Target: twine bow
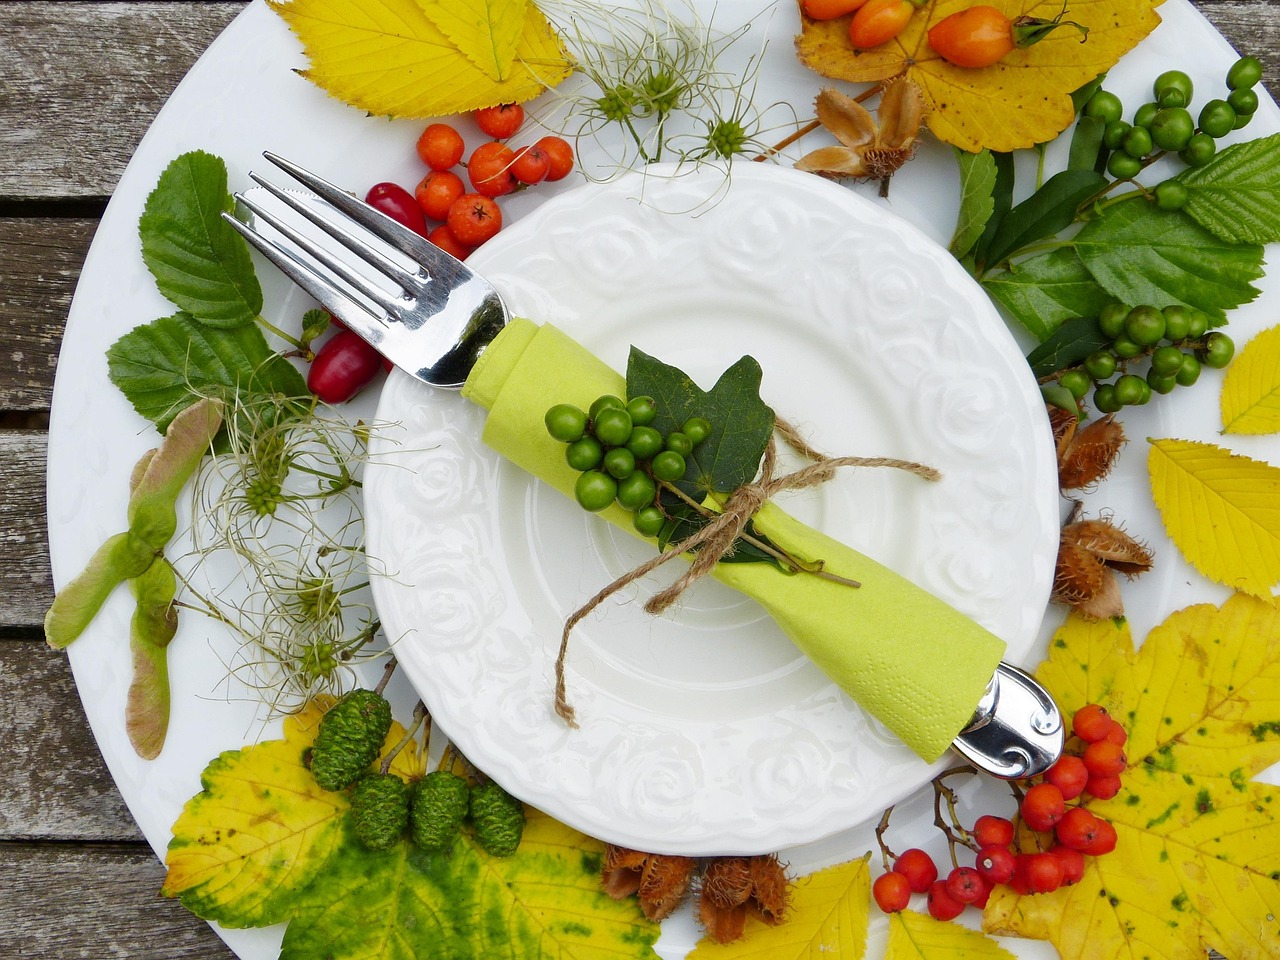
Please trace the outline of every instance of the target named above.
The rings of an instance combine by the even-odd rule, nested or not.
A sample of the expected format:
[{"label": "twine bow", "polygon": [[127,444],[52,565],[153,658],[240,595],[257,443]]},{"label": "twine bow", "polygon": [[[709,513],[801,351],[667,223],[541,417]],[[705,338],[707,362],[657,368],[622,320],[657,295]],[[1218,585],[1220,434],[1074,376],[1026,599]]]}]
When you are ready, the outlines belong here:
[{"label": "twine bow", "polygon": [[[574,708],[568,703],[564,668],[572,628],[610,596],[674,558],[697,550],[687,570],[667,587],[652,596],[644,605],[645,612],[656,616],[668,610],[691,585],[710,572],[721,559],[732,554],[739,539],[749,542],[797,570],[857,588],[860,583],[824,570],[821,561],[806,563],[748,534],[748,525],[764,503],[779,493],[819,485],[833,478],[841,467],[893,467],[933,482],[942,476],[936,469],[918,463],[892,458],[828,457],[810,446],[787,421],[777,419],[774,432],[810,464],[776,478],[777,446],[772,436],[765,451],[758,480],[739,486],[723,504],[719,513],[710,511],[688,498],[684,499],[709,518],[698,530],[602,588],[565,620],[556,666],[555,711],[570,727],[577,727]],[[683,497],[678,488],[666,487]]]}]

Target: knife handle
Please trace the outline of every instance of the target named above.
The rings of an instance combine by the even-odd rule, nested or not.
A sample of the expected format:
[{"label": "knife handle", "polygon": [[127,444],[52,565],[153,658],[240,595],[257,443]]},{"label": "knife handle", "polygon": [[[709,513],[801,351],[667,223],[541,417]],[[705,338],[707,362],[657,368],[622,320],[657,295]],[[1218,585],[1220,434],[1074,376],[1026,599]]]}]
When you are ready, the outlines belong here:
[{"label": "knife handle", "polygon": [[1042,774],[1057,762],[1063,750],[1065,731],[1061,712],[1049,693],[1030,675],[1008,663],[1000,662],[969,724],[956,738],[952,747],[978,768],[1001,779],[1020,779]]}]

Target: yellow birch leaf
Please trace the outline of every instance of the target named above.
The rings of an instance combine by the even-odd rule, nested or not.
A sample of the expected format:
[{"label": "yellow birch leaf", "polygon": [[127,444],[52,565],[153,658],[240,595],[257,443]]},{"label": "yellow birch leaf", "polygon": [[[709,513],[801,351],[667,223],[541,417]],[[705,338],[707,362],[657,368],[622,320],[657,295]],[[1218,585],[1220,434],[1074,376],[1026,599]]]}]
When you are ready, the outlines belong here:
[{"label": "yellow birch leaf", "polygon": [[[468,44],[469,53],[462,50],[424,11],[418,0],[268,0],[268,5],[284,19],[302,42],[311,66],[300,73],[338,99],[377,115],[424,118],[451,114],[504,103],[527,101],[566,78],[573,69],[553,28],[533,3],[524,4],[513,56],[497,80],[478,65],[483,59],[477,45]],[[501,44],[496,27],[500,26],[505,38],[511,24],[495,24],[488,59],[495,64]],[[458,26],[444,13],[445,22]]]},{"label": "yellow birch leaf", "polygon": [[868,857],[837,865],[802,877],[794,882],[784,923],[769,925],[749,916],[743,939],[727,944],[717,944],[704,937],[688,956],[687,960],[743,960],[750,957],[759,960],[821,960],[828,957],[838,957],[842,960],[859,960],[865,955],[870,896]]},{"label": "yellow birch leaf", "polygon": [[1179,440],[1152,440],[1148,463],[1153,498],[1160,511],[1166,531],[1185,558],[1207,578],[1261,598],[1272,599],[1272,588],[1280,579],[1280,469],[1210,444]]},{"label": "yellow birch leaf", "polygon": [[[929,108],[927,124],[936,137],[971,153],[986,148],[999,152],[1025,148],[1053,139],[1070,125],[1076,115],[1070,93],[1109,69],[1160,23],[1154,9],[1162,0],[1070,0],[1065,17],[1090,29],[1084,43],[1078,30],[1065,25],[1032,46],[1012,52],[995,65],[977,69],[957,67],[940,58],[927,44],[927,30],[949,15],[973,5],[971,0],[931,0],[915,13],[905,30],[897,38],[869,51],[854,52],[848,37],[849,16],[820,22],[801,15],[802,31],[795,41],[799,61],[823,76],[855,82],[876,82],[904,74],[920,87]],[[1011,19],[1026,15],[1051,20],[1062,10],[1062,0],[987,0]]]},{"label": "yellow birch leaf", "polygon": [[1053,893],[1019,897],[1005,886],[994,891],[983,916],[986,931],[1052,941],[1063,960],[1203,959],[1208,946],[1232,958],[1280,956],[1280,789],[1252,778],[1280,759],[1280,609],[1244,594],[1235,594],[1219,608],[1205,603],[1176,612],[1151,632],[1137,653],[1124,619],[1089,622],[1073,614],[1055,637],[1037,675],[1068,715],[1088,701],[1104,704],[1129,730],[1121,792],[1111,800],[1084,799],[1081,804],[1116,827],[1118,842],[1112,854],[1088,859],[1082,881]]},{"label": "yellow birch leaf", "polygon": [[429,20],[449,38],[455,46],[492,80],[502,81],[508,78],[526,15],[529,0],[419,0],[419,4]]},{"label": "yellow birch leaf", "polygon": [[886,960],[1015,960],[1014,955],[983,934],[952,922],[944,922],[914,911],[908,910],[889,915],[889,930]]},{"label": "yellow birch leaf", "polygon": [[1261,332],[1248,343],[1227,369],[1223,384],[1220,403],[1224,432],[1236,434],[1266,434],[1280,431],[1280,325]]}]

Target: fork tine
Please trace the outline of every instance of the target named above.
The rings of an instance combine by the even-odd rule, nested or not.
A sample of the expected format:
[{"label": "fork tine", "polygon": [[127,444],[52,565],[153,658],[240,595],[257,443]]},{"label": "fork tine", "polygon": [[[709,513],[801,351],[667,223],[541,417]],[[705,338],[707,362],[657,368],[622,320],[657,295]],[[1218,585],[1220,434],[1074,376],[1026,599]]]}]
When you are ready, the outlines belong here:
[{"label": "fork tine", "polygon": [[389,317],[394,316],[398,298],[379,287],[352,267],[303,235],[260,204],[240,193],[235,193],[235,198],[255,215],[270,225],[304,252],[324,265],[385,311]]},{"label": "fork tine", "polygon": [[346,191],[303,168],[267,150],[263,156],[303,185],[396,249],[422,263],[435,259],[436,255],[430,252],[438,249],[420,236]]},{"label": "fork tine", "polygon": [[230,224],[253,246],[295,283],[313,297],[332,314],[338,317],[351,329],[377,349],[386,337],[387,330],[384,322],[353,300],[321,274],[291,251],[267,239],[226,211],[221,216]]},{"label": "fork tine", "polygon": [[417,292],[421,287],[425,278],[416,271],[410,271],[355,235],[345,224],[341,225],[320,213],[315,203],[311,203],[279,187],[251,171],[248,176],[274,197],[294,210],[367,262],[371,263],[378,271],[392,279],[407,292]]}]

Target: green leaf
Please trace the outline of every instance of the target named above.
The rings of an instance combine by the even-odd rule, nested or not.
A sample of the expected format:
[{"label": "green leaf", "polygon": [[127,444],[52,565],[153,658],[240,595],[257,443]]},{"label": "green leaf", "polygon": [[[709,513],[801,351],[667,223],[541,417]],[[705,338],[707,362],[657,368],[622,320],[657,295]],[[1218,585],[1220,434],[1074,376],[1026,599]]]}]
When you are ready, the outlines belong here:
[{"label": "green leaf", "polygon": [[987,251],[998,229],[1013,206],[1012,202],[1015,176],[1013,155],[1008,152],[992,152],[996,178],[991,193],[993,201],[993,209],[987,221],[981,237],[972,251],[976,262],[985,265]]},{"label": "green leaf", "polygon": [[255,393],[279,394],[288,397],[306,397],[308,392],[303,376],[285,359],[272,351],[256,324],[227,330],[203,326],[182,312],[138,327],[121,337],[107,351],[109,379],[121,390],[139,413],[163,432],[176,414],[202,396],[228,400],[237,392],[250,404]]},{"label": "green leaf", "polygon": [[1183,210],[1200,225],[1222,240],[1230,242],[1264,244],[1280,240],[1280,133],[1266,137],[1229,146],[1204,166],[1185,170],[1178,178],[1188,189],[1188,198]]},{"label": "green leaf", "polygon": [[627,396],[652,396],[658,409],[653,426],[664,434],[677,430],[690,417],[703,417],[712,424],[711,434],[687,457],[688,469],[680,487],[698,502],[711,493],[728,494],[755,478],[774,427],[774,412],[759,397],[762,369],[755,359],[745,356],[722,374],[710,391],[703,391],[687,374],[632,347],[627,368]]},{"label": "green leaf", "polygon": [[1106,178],[1091,169],[1062,171],[1049,178],[1036,192],[1013,208],[1003,220],[992,239],[986,253],[985,262],[990,265],[997,265],[1030,244],[1056,234],[1074,222],[1080,205],[1106,185]]},{"label": "green leaf", "polygon": [[139,224],[143,258],[163,295],[201,323],[225,329],[250,323],[262,310],[263,300],[246,242],[220,215],[233,206],[227,187],[227,170],[221,158],[196,150],[173,159],[148,197]]},{"label": "green leaf", "polygon": [[1251,283],[1263,275],[1263,248],[1258,245],[1229,243],[1218,238],[1181,211],[1161,211],[1152,203],[1131,200],[1108,207],[1099,218],[1085,225],[1072,244],[1084,265],[1101,286],[1116,299],[1129,305],[1150,304],[1162,307],[1177,303],[1195,307],[1221,320],[1229,310],[1255,298],[1259,292]]},{"label": "green leaf", "polygon": [[955,149],[955,153],[960,175],[961,202],[956,225],[949,249],[956,258],[963,258],[972,251],[982,235],[995,209],[995,200],[993,196],[997,178],[995,162],[990,151],[986,150],[975,153]]},{"label": "green leaf", "polygon": [[1102,307],[1113,299],[1085,268],[1072,248],[1064,248],[1021,261],[1009,270],[983,279],[983,288],[1038,340],[1044,341],[1067,319],[1083,316],[1097,316]]},{"label": "green leaf", "polygon": [[1027,356],[1033,375],[1040,378],[1077,364],[1096,351],[1110,344],[1113,340],[1102,333],[1095,316],[1074,317],[1061,325],[1058,329]]},{"label": "green leaf", "polygon": [[1105,128],[1105,123],[1101,118],[1082,116],[1078,120],[1071,140],[1068,164],[1068,170],[1097,171],[1102,150],[1103,135]]}]

